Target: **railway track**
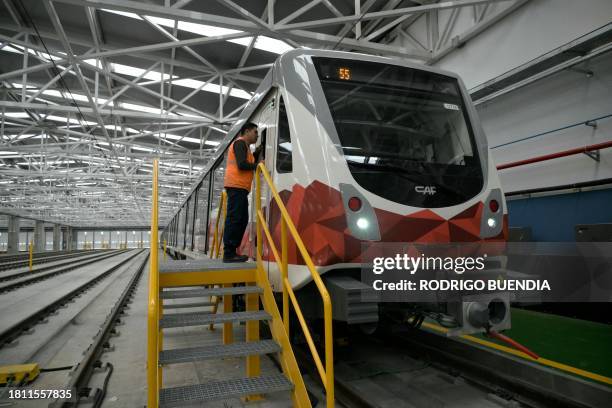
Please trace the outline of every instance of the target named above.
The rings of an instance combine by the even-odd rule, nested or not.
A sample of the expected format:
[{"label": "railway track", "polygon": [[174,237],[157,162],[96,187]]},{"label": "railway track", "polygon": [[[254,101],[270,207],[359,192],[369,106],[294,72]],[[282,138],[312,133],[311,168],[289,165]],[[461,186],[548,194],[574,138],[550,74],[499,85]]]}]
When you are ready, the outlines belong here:
[{"label": "railway track", "polygon": [[[9,262],[19,260],[28,259],[30,254],[26,251],[27,252],[22,252],[15,254],[9,254],[3,253],[5,254],[0,255],[0,263]],[[43,255],[44,256],[52,256],[64,254],[68,253],[67,251],[46,251],[42,252],[34,252],[33,254],[35,257]],[[90,252],[93,250],[84,250],[73,250],[69,253],[80,253]]]},{"label": "railway track", "polygon": [[120,323],[120,317],[130,302],[144,271],[149,259],[149,253],[139,265],[137,269],[113,306],[110,312],[90,346],[86,350],[83,358],[71,371],[69,375],[70,380],[63,388],[68,389],[76,390],[77,400],[57,400],[49,406],[52,408],[67,408],[79,406],[79,398],[83,397],[88,398],[94,407],[99,407],[104,398],[109,377],[112,373],[113,367],[110,363],[106,364],[107,375],[103,383],[102,388],[92,388],[88,387],[91,378],[95,368],[103,366],[100,359],[108,345],[109,338],[114,334],[115,326]]},{"label": "railway track", "polygon": [[[587,381],[554,370],[543,368],[536,363],[471,345],[422,330],[412,330],[397,334],[384,334],[354,337],[349,346],[335,348],[335,397],[340,406],[352,408],[410,407],[415,408],[476,406],[481,407],[527,408],[558,407],[608,407],[612,397],[612,388]],[[324,392],[309,351],[299,346],[293,346],[300,365],[315,381],[310,394],[322,396]]]},{"label": "railway track", "polygon": [[[41,322],[44,322],[48,317],[73,300],[130,262],[142,252],[142,250],[130,254],[111,266],[102,268],[102,272],[96,273],[85,281],[81,282],[75,287],[71,288],[61,295],[52,301],[41,306],[32,307],[32,309],[22,313],[23,317],[10,322],[4,327],[0,333],[0,347],[7,345],[19,337],[25,332],[27,332]],[[125,255],[125,251],[108,255],[104,257],[86,261],[86,266],[110,258]],[[68,269],[72,270],[85,265],[81,265],[69,268],[62,269],[64,273]]]},{"label": "railway track", "polygon": [[11,283],[0,284],[0,294],[13,291],[25,286],[33,284],[50,278],[102,260],[110,258],[118,254],[126,252],[126,250],[118,250],[110,253],[106,252],[90,256],[83,259],[76,260],[72,259],[63,263],[36,269],[35,271],[18,272],[13,274],[0,276],[0,282],[9,282]]},{"label": "railway track", "polygon": [[[38,253],[33,259],[33,265],[38,265],[50,262],[57,261],[65,259],[69,259],[85,255],[89,253],[98,253],[103,250],[92,250],[94,251],[89,251],[77,253],[64,253],[55,255],[49,254]],[[0,259],[0,271],[2,271],[24,267],[29,266],[29,256],[25,256],[25,258],[21,258],[9,260]]]}]

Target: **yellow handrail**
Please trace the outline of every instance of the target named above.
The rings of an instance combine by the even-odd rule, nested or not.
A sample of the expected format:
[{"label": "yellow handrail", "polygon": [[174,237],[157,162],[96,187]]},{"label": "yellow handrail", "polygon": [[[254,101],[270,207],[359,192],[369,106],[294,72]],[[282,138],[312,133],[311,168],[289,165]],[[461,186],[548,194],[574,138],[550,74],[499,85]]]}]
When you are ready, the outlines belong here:
[{"label": "yellow handrail", "polygon": [[29,271],[31,272],[33,269],[33,240],[31,240],[29,244]]},{"label": "yellow handrail", "polygon": [[149,297],[148,299],[148,325],[147,348],[147,360],[148,408],[157,408],[160,382],[158,358],[159,352],[159,315],[160,311],[159,304],[159,284],[158,261],[158,161],[156,158],[153,165],[152,203],[151,222],[150,253]]},{"label": "yellow handrail", "polygon": [[[227,194],[225,190],[221,194],[213,238],[213,242],[210,251],[210,258],[216,259],[220,257],[221,253],[221,244],[224,232],[224,227],[227,210]],[[219,304],[222,298],[218,296],[214,297],[214,302],[212,295],[210,300],[213,304],[212,314],[217,314]],[[209,323],[209,330],[214,330],[214,323]]]},{"label": "yellow handrail", "polygon": [[213,236],[213,240],[210,251],[210,258],[219,258],[220,253],[221,249],[221,244],[224,232],[224,222],[226,217],[227,211],[227,196],[226,191],[222,191],[220,199],[215,228]]},{"label": "yellow handrail", "polygon": [[[332,308],[330,296],[307,251],[287,210],[280,197],[264,164],[260,163],[257,167],[256,174],[256,186],[257,264],[262,265],[263,244],[262,229],[265,235],[274,258],[280,268],[282,276],[283,306],[283,322],[288,336],[289,334],[289,304],[288,299],[290,299],[314,360],[316,366],[326,391],[326,408],[334,408],[333,340],[332,329]],[[319,355],[288,277],[288,237],[287,230],[293,239],[303,259],[322,298],[324,314],[325,361],[325,367]],[[262,211],[261,198],[261,182],[262,174],[281,213],[281,252],[280,257],[268,228]]]}]

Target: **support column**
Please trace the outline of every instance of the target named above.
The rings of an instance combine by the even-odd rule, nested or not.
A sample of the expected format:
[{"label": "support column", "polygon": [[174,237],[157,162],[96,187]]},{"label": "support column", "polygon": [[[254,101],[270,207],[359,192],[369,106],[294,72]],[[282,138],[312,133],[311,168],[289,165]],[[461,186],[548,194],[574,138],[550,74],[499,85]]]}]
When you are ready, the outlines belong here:
[{"label": "support column", "polygon": [[19,246],[20,224],[20,218],[10,215],[8,217],[8,229],[7,254],[17,254],[19,251]]},{"label": "support column", "polygon": [[58,224],[54,224],[53,227],[53,251],[59,251],[62,249],[61,246],[61,226]]},{"label": "support column", "polygon": [[78,250],[78,231],[76,231],[72,228],[69,229],[70,233],[70,250],[73,251]]},{"label": "support column", "polygon": [[60,228],[62,238],[62,242],[60,246],[62,249],[62,251],[69,251],[68,246],[69,244],[70,246],[68,239],[69,239],[68,234],[68,227],[63,227],[65,228]]},{"label": "support column", "polygon": [[35,221],[34,236],[34,252],[44,252],[46,247],[46,237],[44,225],[44,221]]},{"label": "support column", "polygon": [[71,227],[67,227],[65,231],[64,238],[65,244],[65,248],[67,251],[71,251],[74,249],[73,244],[73,231]]}]

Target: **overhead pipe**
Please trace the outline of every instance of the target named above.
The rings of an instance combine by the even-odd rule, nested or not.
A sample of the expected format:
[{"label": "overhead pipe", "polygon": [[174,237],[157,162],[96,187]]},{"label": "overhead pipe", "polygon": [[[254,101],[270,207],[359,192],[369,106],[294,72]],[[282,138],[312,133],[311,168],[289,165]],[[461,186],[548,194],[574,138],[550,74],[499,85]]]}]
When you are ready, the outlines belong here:
[{"label": "overhead pipe", "polygon": [[535,157],[523,160],[508,163],[497,166],[497,170],[501,170],[525,165],[549,160],[573,155],[580,154],[612,147],[612,141],[605,142],[567,150],[559,152]]}]

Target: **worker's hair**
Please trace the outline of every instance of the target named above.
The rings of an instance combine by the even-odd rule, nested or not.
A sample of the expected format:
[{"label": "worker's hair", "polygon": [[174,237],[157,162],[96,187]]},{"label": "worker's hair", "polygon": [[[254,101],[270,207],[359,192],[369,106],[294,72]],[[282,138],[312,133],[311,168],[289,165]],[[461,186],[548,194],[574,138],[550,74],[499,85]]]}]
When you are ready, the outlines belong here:
[{"label": "worker's hair", "polygon": [[251,122],[247,122],[241,127],[240,131],[240,135],[242,135],[247,131],[254,128],[257,128],[257,126],[255,123]]}]

